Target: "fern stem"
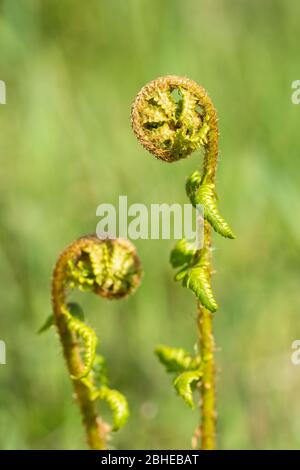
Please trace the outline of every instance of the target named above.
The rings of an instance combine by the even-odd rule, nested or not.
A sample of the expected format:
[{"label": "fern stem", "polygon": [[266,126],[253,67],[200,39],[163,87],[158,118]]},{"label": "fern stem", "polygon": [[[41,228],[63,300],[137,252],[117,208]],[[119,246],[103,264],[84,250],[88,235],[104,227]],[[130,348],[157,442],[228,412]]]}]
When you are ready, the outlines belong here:
[{"label": "fern stem", "polygon": [[[198,300],[197,305],[198,314],[197,315],[197,323],[198,341],[202,365],[202,376],[200,386],[200,405],[201,413],[199,430],[196,434],[200,435],[201,441],[200,446],[201,450],[216,450],[216,419],[217,415],[216,410],[215,370],[215,362],[214,358],[215,344],[213,333],[213,313],[206,308]],[[204,246],[211,252],[211,228],[208,222],[205,220],[204,229]],[[210,267],[210,278],[212,268]],[[211,266],[211,258],[210,265]]]},{"label": "fern stem", "polygon": [[[64,287],[64,276],[65,260],[65,256],[61,256],[58,261],[54,271],[52,287],[52,299],[54,318],[58,333],[62,346],[63,352],[69,373],[70,377],[74,377],[80,376],[84,366],[80,353],[78,341],[75,335],[68,327],[66,322],[66,318],[63,312],[66,302],[66,296]],[[95,402],[91,401],[89,388],[81,381],[73,378],[72,382],[77,402],[80,408],[88,445],[93,450],[104,450],[107,448],[106,443],[109,426],[98,417]]]},{"label": "fern stem", "polygon": [[[213,314],[198,301],[198,311],[197,324],[199,347],[202,360],[203,374],[201,382],[201,419],[200,424],[201,450],[216,450],[216,419],[217,415],[216,410],[215,371],[214,353],[215,347],[215,343],[213,333]],[[203,164],[203,181],[215,183],[215,179],[218,160],[218,132],[216,111],[209,97],[205,91],[205,103],[207,111],[210,116],[210,130],[208,134],[208,143],[205,152]],[[211,228],[209,223],[205,220],[204,227],[204,246],[211,251]],[[210,276],[211,278],[212,265],[210,259]]]},{"label": "fern stem", "polygon": [[202,414],[200,427],[201,445],[201,450],[214,450],[216,447],[216,413],[215,408],[216,404],[215,383],[214,343],[213,330],[212,313],[198,303],[198,315],[197,322],[199,338],[199,343],[202,360],[202,370],[203,374],[201,382],[201,408]]}]

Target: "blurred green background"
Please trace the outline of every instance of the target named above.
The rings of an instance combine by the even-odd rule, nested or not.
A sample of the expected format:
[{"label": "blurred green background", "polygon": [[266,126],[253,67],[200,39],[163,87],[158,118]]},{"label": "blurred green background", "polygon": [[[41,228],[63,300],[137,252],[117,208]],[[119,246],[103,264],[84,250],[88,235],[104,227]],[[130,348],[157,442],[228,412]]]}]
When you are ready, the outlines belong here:
[{"label": "blurred green background", "polygon": [[[204,85],[218,109],[221,140],[217,187],[222,212],[239,237],[233,242],[214,235],[214,289],[221,308],[215,316],[218,372],[218,446],[223,449],[256,449],[300,448],[300,366],[291,365],[291,342],[300,338],[299,255],[300,240],[299,195],[300,107],[291,103],[291,82],[299,78],[299,2],[295,0],[185,0],[91,0],[85,3],[68,0],[1,0],[0,5],[0,78],[7,84],[7,104],[0,106],[1,198],[0,296],[1,300],[0,337],[7,344],[7,366],[0,366],[0,449],[66,449],[85,448],[85,438],[55,331],[37,337],[36,332],[51,311],[50,298],[51,272],[59,252],[77,236],[95,231],[97,221],[96,208],[101,202],[117,203],[119,195],[128,195],[128,203],[186,203],[184,180],[199,164],[199,154],[172,165],[157,161],[137,143],[130,126],[130,107],[135,95],[145,82],[165,74],[185,75]],[[172,241],[136,241],[145,272],[142,285],[136,295],[126,301],[110,302],[88,295],[83,300],[90,322],[96,329],[101,341],[100,349],[107,357],[112,386],[122,391],[129,399],[132,419],[113,438],[111,446],[120,449],[188,449],[198,418],[175,394],[171,381],[154,356],[153,349],[158,342],[193,349],[195,341],[195,303],[192,293],[174,284],[168,259]]]}]

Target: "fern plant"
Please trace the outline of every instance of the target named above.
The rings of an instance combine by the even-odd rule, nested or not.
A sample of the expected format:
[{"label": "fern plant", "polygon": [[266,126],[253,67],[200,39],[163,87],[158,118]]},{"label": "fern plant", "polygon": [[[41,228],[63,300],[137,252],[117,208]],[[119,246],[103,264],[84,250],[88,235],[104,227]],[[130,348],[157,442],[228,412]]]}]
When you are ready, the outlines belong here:
[{"label": "fern plant", "polygon": [[[93,235],[82,237],[75,241],[62,252],[58,259],[53,272],[52,285],[52,296],[53,314],[39,331],[43,332],[55,323],[61,343],[66,363],[73,386],[78,404],[80,408],[88,442],[91,449],[106,449],[110,431],[116,431],[126,423],[129,413],[128,404],[125,396],[118,391],[110,388],[108,378],[105,358],[97,352],[98,339],[94,330],[85,322],[83,311],[78,304],[68,301],[69,295],[74,289],[91,292],[108,299],[121,299],[133,293],[139,285],[142,273],[140,262],[134,247],[128,240],[120,239],[100,239]],[[97,411],[97,403],[101,400],[105,401],[111,409],[113,416],[113,426],[102,420]]]},{"label": "fern plant", "polygon": [[157,158],[167,162],[173,162],[184,158],[200,148],[204,148],[204,160],[202,170],[194,172],[186,181],[186,193],[193,206],[201,205],[203,209],[204,225],[204,242],[201,248],[184,239],[179,241],[171,253],[170,262],[178,271],[174,278],[194,293],[197,299],[197,329],[199,341],[199,352],[194,357],[182,349],[159,346],[156,350],[157,356],[168,371],[175,374],[174,385],[177,392],[189,406],[194,407],[193,392],[195,388],[200,389],[201,423],[195,434],[195,440],[201,435],[201,449],[216,449],[216,415],[214,342],[212,326],[213,315],[218,308],[211,286],[211,228],[224,237],[234,239],[235,235],[218,210],[215,188],[215,179],[218,156],[218,132],[216,111],[212,102],[204,89],[189,78],[174,76],[165,76],[152,81],[143,87],[137,96],[132,107],[132,125],[134,133],[143,146]]}]

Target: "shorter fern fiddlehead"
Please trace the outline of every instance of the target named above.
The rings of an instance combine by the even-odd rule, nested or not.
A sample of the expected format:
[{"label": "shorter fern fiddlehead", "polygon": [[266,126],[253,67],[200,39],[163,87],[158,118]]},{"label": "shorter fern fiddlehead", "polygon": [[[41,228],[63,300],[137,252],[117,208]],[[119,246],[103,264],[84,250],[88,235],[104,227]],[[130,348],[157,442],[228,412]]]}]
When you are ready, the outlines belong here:
[{"label": "shorter fern fiddlehead", "polygon": [[[142,273],[140,262],[134,247],[128,240],[118,239],[99,239],[94,235],[79,238],[64,250],[58,259],[53,273],[52,292],[53,318],[47,320],[40,332],[55,323],[62,345],[65,358],[78,403],[80,407],[89,445],[93,449],[106,449],[109,430],[117,430],[125,424],[129,414],[127,400],[121,393],[109,387],[105,359],[96,352],[98,340],[94,330],[84,322],[84,316],[82,310],[76,303],[66,301],[70,293],[74,289],[92,292],[104,298],[111,299],[121,299],[134,292],[139,285]],[[112,428],[101,420],[96,409],[96,400],[105,400],[113,412],[113,424]]]}]

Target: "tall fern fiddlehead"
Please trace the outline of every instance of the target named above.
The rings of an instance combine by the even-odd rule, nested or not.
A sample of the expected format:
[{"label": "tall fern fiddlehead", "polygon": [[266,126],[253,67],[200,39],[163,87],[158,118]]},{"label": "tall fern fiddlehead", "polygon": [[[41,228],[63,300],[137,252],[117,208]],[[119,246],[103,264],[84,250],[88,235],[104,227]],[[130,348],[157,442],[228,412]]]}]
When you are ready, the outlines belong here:
[{"label": "tall fern fiddlehead", "polygon": [[[98,339],[93,329],[84,322],[83,312],[78,305],[68,301],[68,296],[73,289],[92,292],[104,298],[111,299],[121,299],[134,292],[140,282],[142,272],[140,262],[134,247],[128,240],[120,239],[99,239],[94,235],[81,237],[67,247],[58,258],[53,274],[52,287],[53,323],[55,323],[62,345],[64,355],[79,407],[80,407],[88,443],[91,449],[106,449],[109,430],[116,430],[125,424],[129,413],[126,399],[119,391],[109,388],[105,360],[96,350]],[[114,424],[112,428],[97,415],[96,400],[105,400],[112,411]],[[44,331],[52,322],[49,318],[40,331]]]},{"label": "tall fern fiddlehead", "polygon": [[204,223],[204,241],[202,249],[184,239],[178,242],[172,251],[170,260],[173,267],[180,268],[174,278],[196,294],[198,308],[197,327],[200,353],[193,357],[183,350],[161,346],[156,349],[156,353],[169,372],[177,373],[173,384],[179,395],[183,397],[187,404],[193,407],[193,388],[200,387],[202,415],[201,424],[195,435],[201,434],[201,449],[214,449],[216,445],[215,426],[216,422],[214,344],[212,325],[213,313],[217,310],[218,306],[214,298],[211,286],[211,227],[218,233],[227,238],[235,238],[232,230],[220,214],[217,205],[217,197],[215,191],[215,177],[218,158],[218,132],[216,111],[209,97],[204,89],[192,80],[176,76],[165,76],[157,79],[144,86],[137,96],[132,108],[132,126],[135,134],[144,147],[156,157],[167,162],[173,162],[186,157],[200,147],[204,147],[204,159],[202,171],[196,171],[187,179],[186,192],[193,206],[201,205],[203,209]]}]

